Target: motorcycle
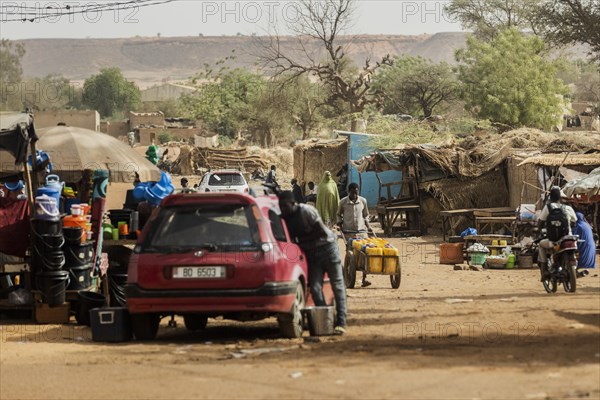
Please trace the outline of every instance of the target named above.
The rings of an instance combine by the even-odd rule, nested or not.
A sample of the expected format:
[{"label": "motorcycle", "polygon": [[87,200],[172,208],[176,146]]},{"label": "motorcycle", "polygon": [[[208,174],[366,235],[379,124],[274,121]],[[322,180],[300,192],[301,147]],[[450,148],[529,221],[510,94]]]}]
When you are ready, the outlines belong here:
[{"label": "motorcycle", "polygon": [[576,281],[578,276],[577,267],[577,248],[578,236],[572,235],[563,236],[559,241],[554,242],[548,258],[548,263],[546,271],[544,271],[544,266],[538,264],[542,275],[542,284],[547,293],[555,293],[559,284],[563,285],[565,292],[572,293],[576,292]]}]

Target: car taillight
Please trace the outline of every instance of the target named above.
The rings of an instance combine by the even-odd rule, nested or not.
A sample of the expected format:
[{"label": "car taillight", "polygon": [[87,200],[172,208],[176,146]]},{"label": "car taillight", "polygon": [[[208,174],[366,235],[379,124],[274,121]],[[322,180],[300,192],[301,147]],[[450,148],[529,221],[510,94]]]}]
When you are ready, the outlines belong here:
[{"label": "car taillight", "polygon": [[130,256],[128,268],[128,273],[127,282],[130,283],[136,283],[138,280],[138,265],[139,255],[134,253]]},{"label": "car taillight", "polygon": [[249,192],[249,188],[245,188],[244,191],[244,193],[248,193]]}]

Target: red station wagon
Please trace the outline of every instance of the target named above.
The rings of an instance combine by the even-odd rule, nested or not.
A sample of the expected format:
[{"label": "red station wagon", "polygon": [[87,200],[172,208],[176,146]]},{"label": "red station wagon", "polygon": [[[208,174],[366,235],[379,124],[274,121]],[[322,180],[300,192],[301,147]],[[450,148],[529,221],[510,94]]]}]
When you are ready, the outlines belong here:
[{"label": "red station wagon", "polygon": [[[207,319],[219,316],[240,321],[253,321],[273,316],[277,317],[282,336],[290,338],[301,337],[303,330],[302,311],[307,303],[312,303],[307,286],[307,266],[305,257],[299,247],[290,241],[285,223],[280,217],[277,196],[254,197],[244,193],[200,193],[172,195],[163,200],[146,225],[129,261],[128,280],[125,291],[134,334],[138,340],[149,340],[155,338],[161,317],[169,315],[182,315],[187,329],[196,331],[206,327]],[[331,287],[327,282],[324,292],[329,305],[333,300]]]}]

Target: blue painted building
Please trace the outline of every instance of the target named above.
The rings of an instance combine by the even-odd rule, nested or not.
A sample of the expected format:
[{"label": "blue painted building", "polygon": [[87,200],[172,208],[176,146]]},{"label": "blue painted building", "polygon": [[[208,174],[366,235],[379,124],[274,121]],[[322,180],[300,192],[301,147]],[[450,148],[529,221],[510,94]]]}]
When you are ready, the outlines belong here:
[{"label": "blue painted building", "polygon": [[[348,142],[347,149],[347,161],[350,165],[348,183],[354,182],[359,183],[359,173],[353,166],[350,161],[359,159],[364,156],[367,156],[377,150],[371,143],[371,139],[376,135],[369,134],[343,131],[335,131],[335,137],[346,137]],[[385,189],[379,195],[379,184],[375,172],[367,172],[362,174],[362,185],[360,192],[361,196],[365,197],[370,208],[374,208],[381,196],[387,197],[387,192]],[[387,171],[379,173],[382,183],[397,182],[401,181],[402,175],[400,171]],[[398,195],[401,186],[392,187],[392,194]]]}]

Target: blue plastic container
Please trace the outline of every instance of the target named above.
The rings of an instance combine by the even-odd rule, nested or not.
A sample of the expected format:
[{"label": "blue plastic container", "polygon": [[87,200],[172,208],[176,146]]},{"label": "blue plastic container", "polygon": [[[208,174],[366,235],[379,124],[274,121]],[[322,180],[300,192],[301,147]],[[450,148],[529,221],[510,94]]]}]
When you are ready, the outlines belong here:
[{"label": "blue plastic container", "polygon": [[56,205],[59,210],[61,205],[60,199],[64,183],[60,181],[60,178],[56,175],[48,175],[46,178],[46,183],[44,186],[40,186],[37,190],[37,196],[41,196],[45,195],[51,197],[53,197],[56,201]]}]

